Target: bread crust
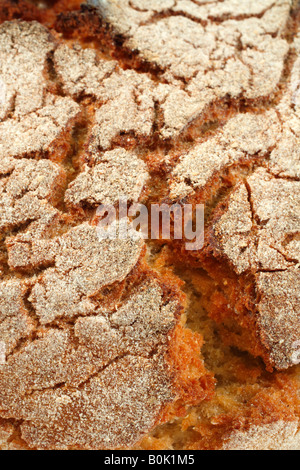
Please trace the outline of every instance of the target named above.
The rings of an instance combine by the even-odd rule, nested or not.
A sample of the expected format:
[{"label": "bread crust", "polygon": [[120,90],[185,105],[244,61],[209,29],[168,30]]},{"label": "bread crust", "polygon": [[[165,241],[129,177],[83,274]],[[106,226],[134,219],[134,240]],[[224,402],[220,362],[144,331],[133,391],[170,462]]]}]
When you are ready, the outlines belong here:
[{"label": "bread crust", "polygon": [[[296,365],[299,330],[299,195],[300,83],[298,12],[289,0],[200,2],[196,1],[90,1],[80,8],[77,0],[33,7],[31,2],[3,0],[0,16],[0,206],[0,348],[5,345],[5,363],[0,365],[0,449],[103,449],[270,450],[299,448],[299,369]],[[99,239],[97,208],[103,203],[116,207],[120,196],[132,203],[206,203],[210,211],[205,249],[187,254],[183,241],[144,241],[138,238]]]},{"label": "bread crust", "polygon": [[245,451],[249,450],[253,451],[258,450],[278,450],[283,451],[299,450],[300,443],[299,439],[300,439],[298,428],[298,422],[294,422],[288,423],[284,421],[280,421],[270,425],[256,427],[254,426],[246,432],[235,432],[224,446],[222,450],[241,450]]}]

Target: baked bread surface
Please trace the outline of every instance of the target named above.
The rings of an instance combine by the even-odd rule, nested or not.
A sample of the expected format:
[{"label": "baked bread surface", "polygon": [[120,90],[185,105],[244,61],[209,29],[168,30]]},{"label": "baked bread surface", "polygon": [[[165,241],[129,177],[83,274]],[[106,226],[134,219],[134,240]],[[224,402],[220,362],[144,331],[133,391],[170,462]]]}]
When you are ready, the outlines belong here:
[{"label": "baked bread surface", "polygon": [[[2,449],[286,450],[299,449],[299,352],[300,172],[300,46],[298,3],[285,0],[203,2],[199,1],[90,0],[86,3],[58,1],[36,6],[35,2],[3,0],[0,16],[0,340],[5,346],[6,362],[0,366],[0,445]],[[97,208],[102,204],[117,205],[120,196],[132,203],[205,203],[207,212],[204,249],[187,253],[184,241],[145,241],[135,238],[99,241]]]}]

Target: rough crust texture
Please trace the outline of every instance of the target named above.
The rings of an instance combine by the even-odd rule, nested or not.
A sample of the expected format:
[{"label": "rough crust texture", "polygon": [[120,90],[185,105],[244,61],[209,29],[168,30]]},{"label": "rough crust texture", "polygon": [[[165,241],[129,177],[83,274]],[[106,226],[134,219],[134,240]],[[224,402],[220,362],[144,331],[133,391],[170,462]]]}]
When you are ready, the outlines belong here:
[{"label": "rough crust texture", "polygon": [[175,167],[171,175],[170,186],[170,195],[171,199],[184,199],[186,196],[194,194],[196,190],[202,190],[210,183],[214,176],[223,173],[225,169],[240,162],[261,156],[266,156],[275,145],[280,134],[281,128],[276,112],[272,110],[264,115],[254,115],[249,113],[243,114],[239,114],[229,121],[215,136],[208,140],[193,147],[191,151],[181,157],[180,161]]},{"label": "rough crust texture", "polygon": [[95,311],[96,306],[89,298],[95,296],[102,288],[124,280],[137,263],[142,251],[143,245],[141,240],[106,240],[100,241],[97,235],[96,227],[92,227],[84,223],[57,240],[53,238],[46,248],[51,251],[52,259],[49,259],[49,251],[45,256],[49,263],[55,266],[45,271],[35,284],[30,299],[35,308],[36,313],[42,324],[48,324],[58,317],[70,317],[91,314]]},{"label": "rough crust texture", "polygon": [[0,283],[0,305],[1,309],[0,324],[0,333],[1,341],[5,343],[5,353],[9,354],[14,350],[21,338],[27,338],[33,330],[33,323],[30,318],[24,302],[24,298],[26,290],[24,285],[21,281],[15,280]]},{"label": "rough crust texture", "polygon": [[273,424],[262,426],[253,426],[246,432],[235,432],[224,446],[222,450],[245,450],[245,451],[249,450],[253,451],[258,450],[279,450],[281,451],[298,450],[300,446],[300,437],[298,429],[298,422],[287,423],[286,421],[279,421]]},{"label": "rough crust texture", "polygon": [[[84,126],[88,128],[86,107],[80,104],[79,94],[94,95],[92,82],[105,89],[105,79],[117,66],[113,61],[104,61],[102,73],[100,63],[91,49],[69,48],[58,43],[46,28],[37,23],[11,21],[0,25],[1,112],[0,133],[0,199],[1,205],[0,338],[7,361],[0,365],[0,438],[2,448],[28,447],[39,449],[60,449],[77,448],[90,449],[131,447],[167,416],[167,411],[184,397],[187,403],[200,401],[212,395],[213,379],[205,370],[200,355],[201,337],[191,334],[198,345],[191,353],[189,361],[181,364],[172,352],[175,347],[190,347],[186,339],[178,333],[183,330],[184,297],[178,289],[179,282],[154,274],[145,261],[145,244],[140,238],[112,239],[99,237],[95,210],[100,204],[117,203],[120,196],[136,203],[141,197],[149,177],[147,166],[137,154],[120,147],[102,153],[96,144],[86,146],[86,155],[78,140]],[[124,78],[123,101],[127,99],[126,84],[130,82],[130,73],[119,70],[116,83],[108,84],[110,101]],[[144,105],[133,104],[131,112],[132,126],[139,127],[147,101]],[[124,115],[114,131],[108,134],[107,146],[111,148],[113,137],[126,130]],[[74,65],[79,55],[86,73],[82,84]],[[133,72],[132,94],[139,78],[151,83],[151,79]],[[105,116],[110,129],[117,104],[112,104],[111,117]],[[198,365],[196,372],[191,369],[194,359]],[[103,124],[103,140],[107,133]],[[183,371],[190,371],[186,378]]]},{"label": "rough crust texture", "polygon": [[138,201],[149,177],[147,170],[146,164],[133,153],[120,148],[118,148],[95,158],[91,169],[87,164],[80,175],[69,186],[65,196],[67,204],[77,206],[83,203],[87,203],[91,205],[100,204],[116,204],[120,198],[125,198],[129,201],[136,202]]},{"label": "rough crust texture", "polygon": [[[229,169],[239,164],[255,162],[260,157],[269,158],[267,164],[269,171],[277,177],[300,179],[300,163],[299,148],[300,128],[299,101],[300,63],[298,57],[294,63],[286,89],[277,105],[274,109],[257,114],[253,113],[238,114],[230,120],[210,138],[193,146],[191,151],[181,156],[178,163],[172,171],[170,179],[170,199],[183,199],[205,189],[217,175],[222,175]],[[292,47],[298,55],[299,50],[298,37],[296,37]]]},{"label": "rough crust texture", "polygon": [[[232,311],[231,315],[213,314],[214,318],[221,323],[226,319],[226,327],[232,331],[231,342],[256,355],[261,355],[269,366],[283,370],[295,364],[295,353],[300,335],[298,306],[300,249],[299,242],[300,218],[299,181],[299,92],[299,59],[296,58],[285,90],[275,109],[260,113],[248,113],[238,114],[227,122],[222,128],[181,156],[169,177],[170,186],[169,197],[173,200],[194,200],[205,203],[205,197],[214,195],[213,191],[218,190],[229,175],[229,185],[242,179],[237,176],[238,168],[247,173],[252,166],[259,164],[265,167],[255,170],[253,174],[238,184],[228,197],[222,201],[214,212],[208,229],[207,244],[202,259],[213,276],[223,285],[222,279],[213,260],[207,261],[212,255],[222,263],[228,263],[228,271],[232,270],[243,280],[238,289],[242,296],[246,293],[246,298],[241,301],[243,308],[237,306],[237,297],[226,288],[225,304],[229,302]],[[230,323],[230,316],[234,326],[252,330],[256,339],[249,344],[243,335],[241,339]],[[293,51],[299,52],[298,37],[293,42]],[[249,293],[249,278],[251,274],[253,292]],[[251,318],[251,322],[245,320],[245,308]],[[227,278],[225,268],[222,275]]]},{"label": "rough crust texture", "polygon": [[[71,49],[63,45],[57,49],[54,56],[56,67],[64,89],[75,96],[93,96],[97,101],[97,106],[95,114],[95,123],[90,136],[92,150],[99,148],[107,150],[120,134],[134,135],[137,139],[150,139],[156,127],[160,138],[169,138],[183,130],[192,119],[197,117],[199,106],[198,100],[191,100],[188,94],[179,88],[167,83],[156,83],[146,74],[138,73],[133,70],[122,70],[115,61],[106,61],[97,56],[95,50],[83,50],[78,44]],[[161,113],[156,112],[158,107]],[[162,113],[162,119],[158,115]],[[181,106],[177,107],[178,101]]]},{"label": "rough crust texture", "polygon": [[64,170],[58,165],[47,160],[39,160],[38,162],[33,160],[20,160],[9,158],[4,158],[0,170],[2,174],[0,200],[3,208],[0,218],[0,226],[2,230],[18,227],[29,222],[45,217],[48,212],[53,212],[53,207],[49,204],[55,204],[60,195],[65,178]]},{"label": "rough crust texture", "polygon": [[[299,369],[295,365],[299,357],[299,197],[300,81],[298,15],[290,0],[236,1],[142,0],[90,1],[77,12],[78,2],[60,1],[52,8],[23,8],[25,18],[30,14],[46,25],[56,25],[51,31],[38,22],[12,21],[0,24],[0,321],[0,352],[5,352],[6,362],[0,365],[0,449],[67,449],[299,449]],[[130,203],[172,201],[206,202],[211,210],[205,250],[187,255],[179,244],[144,243],[140,238],[99,239],[97,207],[102,204],[116,204],[121,196]],[[22,2],[5,0],[0,19],[22,15]],[[206,371],[200,348],[211,371]],[[263,357],[268,369],[253,356]],[[283,374],[272,369],[290,369]],[[205,267],[215,282],[201,268]]]},{"label": "rough crust texture", "polygon": [[161,107],[168,123],[174,123],[163,130],[163,137],[170,137],[176,135],[196,117],[201,115],[211,104],[228,96],[234,99],[243,98],[249,100],[272,95],[276,90],[283,72],[285,58],[288,51],[288,44],[280,37],[288,19],[291,5],[290,0],[264,1],[256,5],[252,2],[225,1],[220,5],[215,3],[202,5],[193,1],[147,2],[114,1],[90,0],[88,4],[95,6],[104,20],[112,30],[112,36],[123,37],[123,46],[126,50],[135,52],[141,60],[159,69],[169,84],[175,84],[178,79],[184,83],[166,97]]},{"label": "rough crust texture", "polygon": [[[54,329],[40,330],[38,338],[8,360],[0,371],[2,413],[6,416],[17,416],[25,420],[22,426],[22,436],[31,446],[39,448],[65,448],[76,445],[85,448],[126,447],[135,443],[137,439],[153,426],[162,407],[174,398],[175,391],[172,387],[172,373],[165,360],[168,346],[168,335],[175,328],[178,305],[176,301],[166,300],[158,281],[147,281],[139,287],[130,299],[112,311],[103,311],[97,315],[95,308],[91,317],[78,319],[75,323],[73,333],[67,329]],[[22,384],[18,384],[20,372],[23,376]],[[81,420],[76,418],[80,409]],[[25,369],[29,373],[24,375]]]},{"label": "rough crust texture", "polygon": [[[1,74],[0,87],[1,93],[0,110],[0,153],[5,157],[12,156],[16,157],[42,155],[47,154],[51,155],[55,149],[57,141],[64,131],[66,132],[79,113],[80,109],[78,105],[69,98],[64,98],[51,95],[47,91],[47,82],[45,77],[48,57],[55,47],[54,41],[48,30],[38,23],[22,23],[12,22],[1,25],[0,36],[0,68]],[[14,134],[14,139],[9,138]]]},{"label": "rough crust texture", "polygon": [[[182,157],[170,176],[170,196],[173,200],[199,196],[213,184],[221,187],[220,177],[224,177],[230,170],[235,182],[236,178],[234,167],[261,162],[266,168],[257,170],[243,182],[239,183],[226,201],[222,201],[214,213],[208,235],[209,245],[204,251],[205,263],[212,252],[217,259],[226,261],[237,275],[245,278],[251,274],[253,278],[252,283],[255,294],[250,293],[242,303],[252,318],[250,325],[236,305],[237,300],[231,291],[229,295],[233,321],[243,328],[254,329],[256,337],[255,344],[248,345],[243,336],[239,341],[238,336],[234,333],[231,341],[257,355],[261,355],[268,364],[279,369],[288,368],[294,364],[295,349],[299,339],[299,314],[298,310],[299,272],[299,232],[300,224],[299,213],[300,201],[298,196],[299,188],[299,109],[298,102],[299,66],[297,58],[292,68],[290,81],[276,109],[258,115],[249,113],[238,115],[232,119],[220,130],[206,141],[199,144],[187,154]],[[210,265],[209,269],[215,278],[220,279],[215,267]],[[222,323],[226,315],[220,315],[217,319]],[[297,37],[293,47],[298,50]],[[239,288],[245,289],[248,281]],[[258,350],[258,343],[264,348]]]}]

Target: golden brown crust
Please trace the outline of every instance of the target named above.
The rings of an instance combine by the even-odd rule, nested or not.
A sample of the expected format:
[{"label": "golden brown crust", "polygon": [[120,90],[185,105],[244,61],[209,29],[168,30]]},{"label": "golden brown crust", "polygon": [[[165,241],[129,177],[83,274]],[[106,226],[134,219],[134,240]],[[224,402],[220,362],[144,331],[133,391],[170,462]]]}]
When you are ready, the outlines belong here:
[{"label": "golden brown crust", "polygon": [[[0,24],[0,198],[4,209],[0,215],[0,340],[5,346],[6,363],[0,365],[0,448],[69,449],[137,448],[142,449],[270,449],[299,447],[298,367],[291,368],[287,374],[267,373],[262,363],[225,345],[234,345],[264,359],[269,369],[292,367],[299,333],[299,219],[298,215],[299,157],[299,37],[295,35],[297,16],[290,16],[291,1],[285,0],[203,2],[185,1],[151,1],[89,2],[79,10],[79,2],[62,0],[37,9],[22,2],[5,1]],[[146,246],[140,239],[98,240],[95,211],[101,203],[116,204],[120,195],[132,202],[160,202],[164,199],[214,204],[230,188],[230,193],[213,212],[205,251],[187,256],[180,247],[185,266],[159,242]],[[199,259],[220,285],[190,265],[199,266]],[[22,19],[38,19],[41,23],[8,21],[21,14]],[[221,325],[221,337],[202,307]]]}]

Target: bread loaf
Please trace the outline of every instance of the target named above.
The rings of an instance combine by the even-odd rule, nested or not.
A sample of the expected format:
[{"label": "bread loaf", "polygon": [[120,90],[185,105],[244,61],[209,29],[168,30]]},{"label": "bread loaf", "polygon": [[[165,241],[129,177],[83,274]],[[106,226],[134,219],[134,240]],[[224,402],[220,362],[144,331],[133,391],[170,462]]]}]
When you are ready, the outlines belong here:
[{"label": "bread loaf", "polygon": [[[300,281],[300,13],[298,0],[221,0],[104,0],[40,2],[0,0],[0,356],[0,450],[128,449],[133,450],[299,450]],[[188,251],[185,239],[143,239],[130,233],[125,237],[99,239],[99,206],[117,208],[121,197],[129,207],[139,204],[148,209],[157,204],[205,206],[204,246]]]}]

